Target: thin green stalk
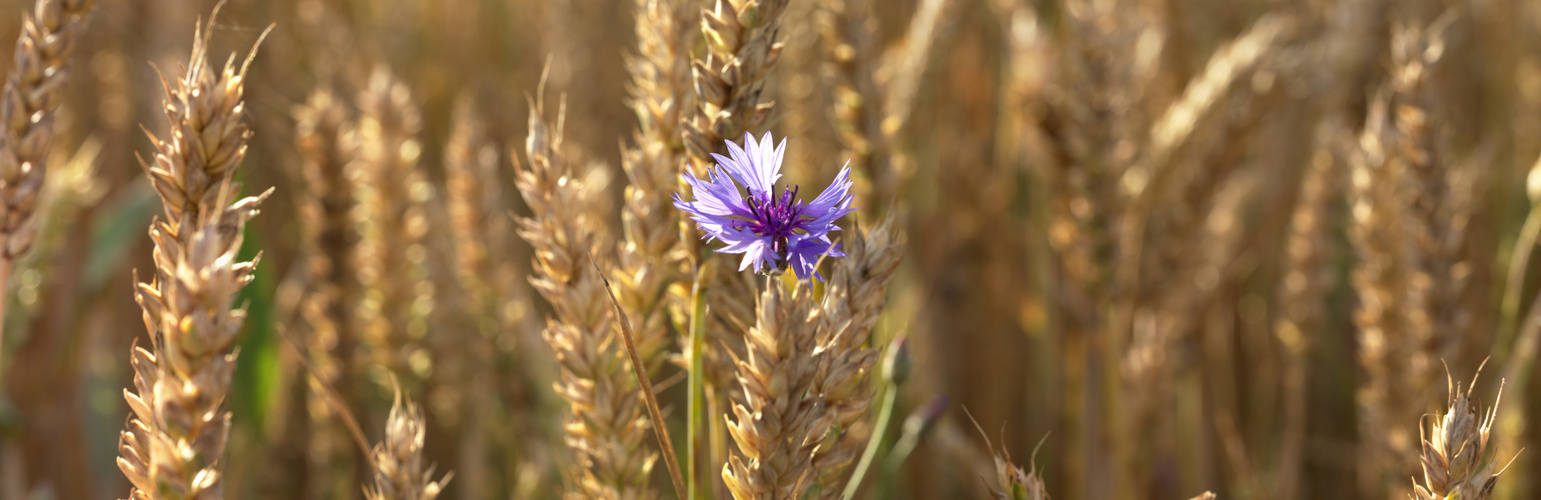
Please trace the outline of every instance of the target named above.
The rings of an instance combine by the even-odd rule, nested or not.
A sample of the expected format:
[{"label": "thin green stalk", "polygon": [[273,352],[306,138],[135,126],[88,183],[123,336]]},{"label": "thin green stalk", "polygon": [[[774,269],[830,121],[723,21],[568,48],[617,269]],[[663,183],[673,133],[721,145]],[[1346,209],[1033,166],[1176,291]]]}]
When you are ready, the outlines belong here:
[{"label": "thin green stalk", "polygon": [[899,440],[888,454],[885,460],[884,469],[890,475],[896,475],[899,469],[918,445],[921,437],[920,433],[905,433]]},{"label": "thin green stalk", "polygon": [[1541,234],[1541,204],[1533,204],[1527,215],[1510,257],[1507,276],[1501,304],[1501,316],[1502,326],[1499,331],[1500,338],[1494,343],[1499,359],[1507,360],[1512,349],[1511,344],[1517,334],[1521,300],[1531,254]]},{"label": "thin green stalk", "polygon": [[887,383],[883,396],[883,400],[878,419],[862,455],[851,477],[845,487],[841,496],[842,500],[852,500],[857,493],[864,477],[881,446],[887,429],[890,424],[893,411],[896,404],[898,386],[894,383]]},{"label": "thin green stalk", "polygon": [[895,494],[893,490],[896,478],[903,464],[918,445],[922,435],[921,431],[913,432],[906,426],[905,432],[886,455],[882,471],[882,478],[879,484],[879,493],[878,498],[894,498]]},{"label": "thin green stalk", "polygon": [[689,397],[688,401],[687,456],[688,465],[687,496],[690,500],[698,500],[702,499],[699,484],[699,450],[705,424],[704,419],[704,364],[703,351],[705,343],[704,338],[705,301],[701,285],[701,274],[699,268],[695,274],[691,295],[690,340],[691,344],[688,377]]}]

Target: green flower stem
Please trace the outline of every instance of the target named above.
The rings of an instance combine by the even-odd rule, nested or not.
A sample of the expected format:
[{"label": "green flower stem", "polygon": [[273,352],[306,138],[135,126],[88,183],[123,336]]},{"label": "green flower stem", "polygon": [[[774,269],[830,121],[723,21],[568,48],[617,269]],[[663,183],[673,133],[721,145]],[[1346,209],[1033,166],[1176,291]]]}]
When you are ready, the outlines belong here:
[{"label": "green flower stem", "polygon": [[688,377],[689,398],[688,403],[687,452],[688,469],[687,488],[687,498],[691,500],[701,500],[701,489],[699,485],[699,450],[705,426],[704,417],[704,362],[703,358],[704,340],[705,300],[700,280],[701,274],[698,269],[691,294],[690,340],[691,344]]},{"label": "green flower stem", "polygon": [[897,384],[888,383],[884,392],[882,406],[876,423],[862,456],[841,495],[842,500],[850,500],[854,498],[867,472],[878,452],[890,423],[897,398]]}]

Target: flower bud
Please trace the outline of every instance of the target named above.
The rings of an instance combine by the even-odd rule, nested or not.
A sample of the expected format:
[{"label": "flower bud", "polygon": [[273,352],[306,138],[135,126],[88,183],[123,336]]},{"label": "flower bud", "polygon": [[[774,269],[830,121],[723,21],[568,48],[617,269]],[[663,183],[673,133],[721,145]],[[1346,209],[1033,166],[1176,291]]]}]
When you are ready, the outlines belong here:
[{"label": "flower bud", "polygon": [[883,363],[883,372],[888,382],[897,385],[901,384],[908,378],[912,365],[909,353],[907,337],[899,337],[892,342]]},{"label": "flower bud", "polygon": [[941,417],[949,405],[949,398],[945,395],[941,395],[934,398],[924,406],[913,411],[906,419],[903,425],[903,432],[907,435],[924,436]]}]

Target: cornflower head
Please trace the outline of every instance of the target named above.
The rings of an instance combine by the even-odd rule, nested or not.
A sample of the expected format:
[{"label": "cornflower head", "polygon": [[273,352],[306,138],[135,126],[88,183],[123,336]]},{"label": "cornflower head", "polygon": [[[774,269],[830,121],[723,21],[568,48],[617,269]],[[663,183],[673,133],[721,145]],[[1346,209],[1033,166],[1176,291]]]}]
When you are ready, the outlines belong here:
[{"label": "cornflower head", "polygon": [[[818,259],[825,255],[836,257],[846,256],[828,237],[828,232],[841,230],[834,221],[856,209],[850,207],[854,197],[850,194],[849,165],[843,167],[830,186],[809,203],[798,199],[799,186],[785,186],[779,196],[775,192],[775,182],[782,176],[779,172],[784,157],[786,140],[774,146],[768,132],[757,143],[749,132],[745,134],[743,147],[725,140],[730,157],[712,153],[718,164],[716,171],[708,170],[708,179],[702,180],[687,173],[682,176],[694,193],[695,201],[687,202],[674,194],[674,206],[691,215],[708,240],[717,239],[728,245],[715,251],[722,253],[744,254],[739,271],[754,266],[755,272],[764,272],[768,269],[786,270],[789,266],[799,279],[824,278],[815,271]],[[739,185],[749,192],[747,196],[742,194]]]}]

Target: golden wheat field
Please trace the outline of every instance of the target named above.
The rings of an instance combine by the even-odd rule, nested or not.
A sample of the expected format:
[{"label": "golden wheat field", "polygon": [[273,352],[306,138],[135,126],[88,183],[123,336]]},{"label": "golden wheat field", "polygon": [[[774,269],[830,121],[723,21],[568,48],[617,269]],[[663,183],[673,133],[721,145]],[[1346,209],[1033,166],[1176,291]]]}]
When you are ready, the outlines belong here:
[{"label": "golden wheat field", "polygon": [[1541,497],[1541,374],[1534,370],[1541,333],[1541,1],[1511,0],[0,0],[0,47],[13,41],[0,108],[0,500],[963,499],[1521,499]]}]

